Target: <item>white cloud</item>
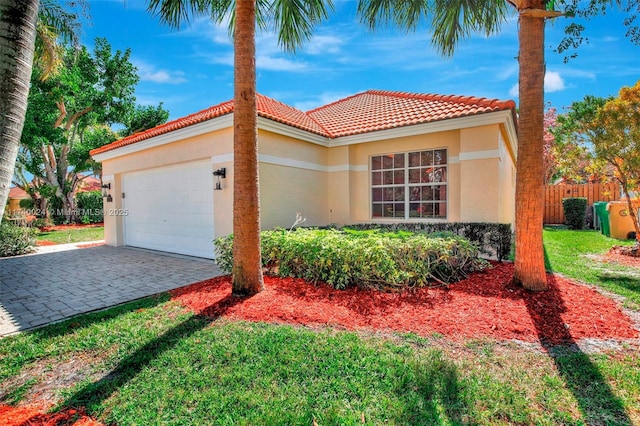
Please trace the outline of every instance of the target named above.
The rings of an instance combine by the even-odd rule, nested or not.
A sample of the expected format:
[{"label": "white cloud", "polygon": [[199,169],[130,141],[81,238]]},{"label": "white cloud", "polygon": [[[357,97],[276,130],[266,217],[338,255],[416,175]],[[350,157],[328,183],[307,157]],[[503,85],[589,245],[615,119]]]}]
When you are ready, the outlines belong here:
[{"label": "white cloud", "polygon": [[510,88],[509,92],[509,96],[515,98],[517,98],[519,95],[519,84],[517,83]]},{"label": "white cloud", "polygon": [[183,71],[172,71],[164,69],[158,69],[153,65],[140,60],[134,60],[133,62],[137,69],[141,81],[148,81],[163,84],[179,84],[187,82],[187,80]]},{"label": "white cloud", "polygon": [[550,93],[554,92],[561,91],[565,89],[565,85],[564,81],[558,72],[553,72],[549,71],[545,73],[544,84],[544,91]]},{"label": "white cloud", "polygon": [[[556,92],[565,90],[566,87],[563,79],[558,72],[552,72],[550,71],[545,74],[544,83],[544,91],[548,93]],[[519,93],[519,86],[517,82],[510,88],[509,92],[509,96],[514,97],[518,97]]]},{"label": "white cloud", "polygon": [[320,35],[316,36],[313,36],[305,50],[308,54],[315,55],[332,54],[334,55],[340,53],[341,47],[345,41],[343,38],[333,35]]}]

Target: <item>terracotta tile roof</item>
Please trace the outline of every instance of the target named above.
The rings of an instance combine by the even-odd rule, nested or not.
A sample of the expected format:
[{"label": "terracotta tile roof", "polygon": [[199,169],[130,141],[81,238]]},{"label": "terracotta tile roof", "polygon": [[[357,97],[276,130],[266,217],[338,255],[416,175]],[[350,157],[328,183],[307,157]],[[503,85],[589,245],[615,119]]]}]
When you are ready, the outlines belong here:
[{"label": "terracotta tile roof", "polygon": [[13,199],[21,199],[30,198],[30,197],[22,188],[18,187],[11,187],[9,193],[8,198]]},{"label": "terracotta tile roof", "polygon": [[[515,117],[515,101],[450,95],[418,94],[399,92],[370,90],[312,110],[306,113],[263,95],[257,95],[257,110],[259,116],[329,138],[334,138],[405,126],[503,110],[511,110]],[[91,155],[95,155],[180,129],[228,114],[233,111],[233,101],[231,100],[187,116],[130,136],[91,151]]]},{"label": "terracotta tile roof", "polygon": [[515,111],[515,102],[473,97],[430,94],[417,94],[398,92],[370,90],[315,109],[306,113],[326,128],[333,137],[339,137],[411,125],[431,122],[489,112],[511,109]]},{"label": "terracotta tile roof", "polygon": [[101,190],[101,180],[96,178],[92,176],[85,176],[81,175],[81,180],[76,191],[77,193],[85,192],[89,192],[94,191]]}]

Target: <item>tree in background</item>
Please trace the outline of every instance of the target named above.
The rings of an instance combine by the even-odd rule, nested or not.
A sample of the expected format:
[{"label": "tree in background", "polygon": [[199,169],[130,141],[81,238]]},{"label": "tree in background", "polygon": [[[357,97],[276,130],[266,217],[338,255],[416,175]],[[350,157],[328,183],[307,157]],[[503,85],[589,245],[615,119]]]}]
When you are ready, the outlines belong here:
[{"label": "tree in background", "polygon": [[549,108],[545,111],[544,118],[543,154],[544,174],[544,185],[552,185],[557,177],[558,171],[557,165],[558,160],[557,152],[555,148],[555,137],[552,132],[552,129],[556,126],[557,116],[556,108]]},{"label": "tree in background", "polygon": [[610,99],[602,106],[598,108],[593,118],[585,123],[585,131],[593,145],[593,149],[596,160],[613,171],[613,177],[619,182],[627,201],[629,214],[633,221],[636,233],[636,246],[640,248],[640,223],[637,213],[638,203],[634,205],[632,191],[636,198],[640,197],[640,79],[634,86],[621,88],[618,97]]},{"label": "tree in background", "polygon": [[233,232],[233,295],[246,296],[262,291],[263,285],[260,239],[260,214],[258,167],[255,44],[256,21],[262,30],[272,29],[277,32],[279,45],[289,51],[293,51],[311,37],[313,27],[327,17],[327,10],[332,7],[330,0],[300,0],[296,1],[280,0],[265,1],[227,0],[149,0],[149,10],[159,16],[161,20],[177,28],[183,22],[188,22],[191,16],[205,16],[219,23],[228,19],[230,32],[234,41],[234,170],[242,172],[233,174],[234,183]]},{"label": "tree in background", "polygon": [[[6,204],[17,155],[27,107],[30,80],[35,52],[36,61],[46,66],[42,68],[48,71],[41,76],[55,71],[58,61],[58,52],[57,43],[59,39],[70,41],[76,40],[77,14],[65,11],[56,0],[0,0],[0,211],[4,211]],[[84,0],[65,2],[69,10],[79,7],[84,8],[85,4]]]},{"label": "tree in background", "polygon": [[[47,211],[46,201],[53,201],[55,207],[64,211],[64,221],[70,222],[78,220],[75,198],[75,194],[86,172],[93,173],[97,166],[90,158],[90,150],[115,140],[117,135],[110,127],[117,124],[125,126],[125,130],[145,124],[152,127],[166,120],[168,114],[160,107],[151,109],[154,114],[147,114],[148,109],[135,106],[134,89],[139,79],[135,68],[130,61],[130,51],[113,53],[108,42],[103,39],[96,39],[93,55],[86,47],[67,49],[57,73],[45,80],[41,78],[42,70],[36,67],[32,77],[26,119],[16,171],[17,184],[33,196],[41,210]],[[26,173],[33,175],[33,180],[27,184]]]}]

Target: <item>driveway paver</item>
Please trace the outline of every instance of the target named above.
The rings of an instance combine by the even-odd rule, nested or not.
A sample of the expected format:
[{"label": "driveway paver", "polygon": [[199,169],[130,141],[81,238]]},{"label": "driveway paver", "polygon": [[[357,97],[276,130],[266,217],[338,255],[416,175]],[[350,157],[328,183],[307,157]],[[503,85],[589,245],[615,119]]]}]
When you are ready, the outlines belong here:
[{"label": "driveway paver", "polygon": [[80,314],[105,308],[180,287],[223,274],[212,260],[191,257],[128,247],[101,246],[64,251],[44,252],[32,255],[0,259],[0,336],[41,326]]}]

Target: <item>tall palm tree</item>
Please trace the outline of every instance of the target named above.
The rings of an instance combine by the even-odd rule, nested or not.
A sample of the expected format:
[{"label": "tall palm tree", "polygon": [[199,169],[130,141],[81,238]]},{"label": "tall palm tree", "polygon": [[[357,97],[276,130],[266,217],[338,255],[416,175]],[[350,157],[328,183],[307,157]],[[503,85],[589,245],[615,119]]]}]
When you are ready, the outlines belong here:
[{"label": "tall palm tree", "polygon": [[39,0],[0,0],[0,223],[6,205],[25,118],[35,43],[38,16]]},{"label": "tall palm tree", "polygon": [[[29,89],[35,51],[35,60],[44,71],[45,77],[54,72],[59,63],[59,41],[76,42],[78,24],[76,15],[67,11],[56,0],[0,0],[0,223],[7,200],[14,169],[27,107]],[[74,2],[84,8],[84,1]]]},{"label": "tall palm tree", "polygon": [[293,51],[311,37],[313,27],[327,17],[332,5],[331,0],[155,0],[149,0],[148,10],[170,25],[176,27],[196,16],[206,16],[219,23],[230,17],[230,30],[234,43],[234,170],[243,172],[234,174],[233,269],[233,294],[239,297],[254,294],[263,290],[260,244],[260,216],[258,170],[255,41],[256,23],[264,30],[271,28],[277,32],[279,44],[286,50]]},{"label": "tall palm tree", "polygon": [[374,29],[381,23],[391,22],[408,30],[414,30],[421,21],[431,19],[432,44],[443,54],[449,56],[453,54],[459,40],[475,32],[482,32],[488,35],[497,32],[507,16],[509,5],[514,6],[519,15],[519,98],[520,102],[519,139],[517,154],[516,205],[516,222],[515,237],[516,253],[514,281],[533,292],[547,289],[542,236],[543,214],[543,133],[544,111],[544,27],[546,18],[560,16],[558,12],[546,11],[544,0],[481,0],[470,2],[466,0],[421,0],[411,2],[391,0],[360,0],[358,8],[362,21]]}]

